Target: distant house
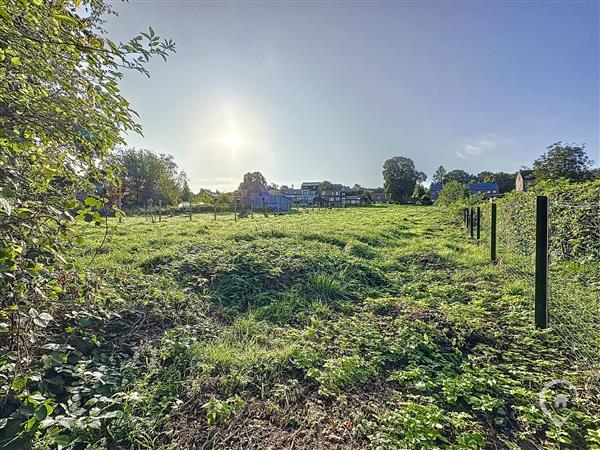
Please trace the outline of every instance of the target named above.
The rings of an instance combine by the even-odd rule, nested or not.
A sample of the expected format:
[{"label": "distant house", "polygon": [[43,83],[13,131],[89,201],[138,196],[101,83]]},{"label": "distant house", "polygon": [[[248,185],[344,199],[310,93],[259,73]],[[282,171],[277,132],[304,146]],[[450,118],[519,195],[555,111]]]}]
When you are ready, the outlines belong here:
[{"label": "distant house", "polygon": [[323,190],[315,201],[319,203],[322,206],[340,207],[351,206],[359,206],[368,204],[368,199],[362,190],[355,190],[339,185],[332,185],[334,186],[330,189]]},{"label": "distant house", "polygon": [[295,204],[301,204],[303,201],[302,193],[302,189],[283,189],[281,193],[282,193],[282,195],[290,199]]},{"label": "distant house", "polygon": [[255,191],[239,199],[239,203],[241,207],[249,208],[251,207],[255,210],[266,210],[272,213],[283,214],[289,213],[292,207],[293,201],[289,198],[282,195],[274,195],[266,191]]},{"label": "distant house", "polygon": [[315,199],[319,196],[320,187],[321,183],[319,182],[304,182],[301,186],[301,203],[308,204],[313,204]]},{"label": "distant house", "polygon": [[319,203],[323,206],[342,206],[342,190],[337,188],[334,190],[322,190],[318,198]]},{"label": "distant house", "polygon": [[443,187],[442,183],[432,183],[430,186],[429,196],[431,201],[436,201],[438,198],[440,194]]},{"label": "distant house", "polygon": [[486,198],[490,198],[499,195],[499,188],[497,182],[492,182],[490,183],[472,183],[468,185],[468,190],[471,195],[482,194]]},{"label": "distant house", "polygon": [[523,192],[527,191],[530,186],[536,182],[533,170],[519,170],[516,176],[515,185],[515,190],[519,192]]}]

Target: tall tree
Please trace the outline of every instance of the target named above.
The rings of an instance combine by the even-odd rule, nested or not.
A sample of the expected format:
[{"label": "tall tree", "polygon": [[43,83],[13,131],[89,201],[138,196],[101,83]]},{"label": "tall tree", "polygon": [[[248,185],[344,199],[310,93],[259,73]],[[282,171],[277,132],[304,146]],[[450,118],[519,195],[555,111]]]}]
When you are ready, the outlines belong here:
[{"label": "tall tree", "polygon": [[245,195],[249,195],[264,192],[266,192],[268,188],[267,182],[264,176],[260,172],[256,171],[246,173],[243,177],[243,181],[240,183],[239,188],[240,194]]},{"label": "tall tree", "polygon": [[433,182],[436,183],[443,184],[445,181],[447,172],[445,168],[441,165],[436,169],[436,170],[432,178]]},{"label": "tall tree", "polygon": [[385,161],[383,168],[384,190],[387,198],[392,201],[397,202],[403,202],[410,198],[416,184],[426,180],[426,175],[422,172],[417,171],[413,161],[409,158],[397,156]]},{"label": "tall tree", "polygon": [[585,145],[564,144],[560,141],[547,147],[547,152],[534,161],[533,166],[535,177],[541,180],[564,178],[574,181],[583,181],[592,178],[591,170],[593,162],[588,156],[585,150]]},{"label": "tall tree", "polygon": [[172,155],[156,154],[147,149],[120,149],[114,152],[109,160],[109,164],[122,167],[123,172],[120,176],[122,186],[124,191],[123,204],[127,206],[142,206],[152,201],[156,204],[159,200],[164,204],[172,204],[177,202],[180,197],[184,180]]},{"label": "tall tree", "polygon": [[474,177],[467,172],[458,168],[447,173],[445,178],[446,182],[453,181],[457,181],[463,184],[468,184]]}]

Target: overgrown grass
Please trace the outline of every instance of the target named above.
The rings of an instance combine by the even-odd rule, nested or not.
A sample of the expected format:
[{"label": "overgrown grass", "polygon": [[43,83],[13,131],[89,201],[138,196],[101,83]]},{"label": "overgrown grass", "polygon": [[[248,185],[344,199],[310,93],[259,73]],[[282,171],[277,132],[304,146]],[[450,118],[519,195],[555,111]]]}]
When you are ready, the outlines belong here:
[{"label": "overgrown grass", "polygon": [[[155,224],[133,217],[120,224],[112,221],[108,241],[91,265],[104,283],[90,298],[104,310],[139,311],[138,342],[114,341],[108,349],[105,328],[96,332],[100,350],[124,355],[115,368],[119,382],[104,390],[116,417],[102,419],[96,429],[83,422],[67,429],[59,424],[38,439],[38,448],[51,447],[59,434],[71,447],[119,448],[264,448],[265,442],[278,448],[597,448],[599,400],[584,384],[586,378],[570,369],[573,356],[553,332],[534,329],[530,284],[489,263],[486,250],[469,242],[439,209],[418,207],[376,207],[301,213],[277,217],[211,221],[211,215],[197,215],[192,222],[185,218],[166,218]],[[539,409],[538,396],[545,382],[566,377],[584,392],[562,429]],[[102,230],[88,231],[76,264],[87,265],[102,237]],[[85,410],[91,393],[79,398],[78,405]],[[113,333],[126,326],[114,324]]]}]

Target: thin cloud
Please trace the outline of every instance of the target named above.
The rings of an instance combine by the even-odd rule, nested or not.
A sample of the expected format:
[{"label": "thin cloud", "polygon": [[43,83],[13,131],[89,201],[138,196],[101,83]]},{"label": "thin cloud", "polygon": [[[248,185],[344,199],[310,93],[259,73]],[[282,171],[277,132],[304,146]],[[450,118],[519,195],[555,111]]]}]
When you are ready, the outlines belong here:
[{"label": "thin cloud", "polygon": [[456,155],[460,158],[465,159],[471,157],[477,156],[481,156],[494,150],[498,147],[495,139],[491,137],[485,137],[471,140],[464,144],[462,148],[456,151]]}]

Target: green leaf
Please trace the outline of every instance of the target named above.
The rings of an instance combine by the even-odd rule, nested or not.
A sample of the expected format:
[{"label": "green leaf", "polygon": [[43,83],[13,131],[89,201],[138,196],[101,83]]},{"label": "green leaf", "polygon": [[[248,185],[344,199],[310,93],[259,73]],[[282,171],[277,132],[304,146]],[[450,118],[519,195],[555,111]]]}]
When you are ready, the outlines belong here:
[{"label": "green leaf", "polygon": [[76,26],[78,25],[77,21],[71,17],[64,15],[54,15],[54,17],[58,20],[69,24],[75,27]]},{"label": "green leaf", "polygon": [[12,66],[19,66],[21,63],[20,57],[16,56],[13,56],[10,61]]},{"label": "green leaf", "polygon": [[12,25],[13,23],[13,22],[10,16],[6,10],[1,6],[0,7],[0,15],[1,17]]},{"label": "green leaf", "polygon": [[42,404],[37,408],[36,409],[34,416],[37,421],[40,422],[44,420],[47,417],[48,413],[46,406],[47,405]]}]

